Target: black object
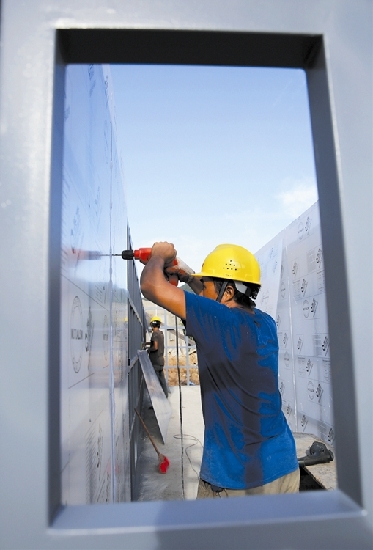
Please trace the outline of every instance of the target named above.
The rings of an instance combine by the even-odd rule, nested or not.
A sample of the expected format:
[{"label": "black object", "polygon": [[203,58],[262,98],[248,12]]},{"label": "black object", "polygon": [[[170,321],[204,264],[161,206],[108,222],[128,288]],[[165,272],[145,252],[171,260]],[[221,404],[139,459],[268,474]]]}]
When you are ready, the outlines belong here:
[{"label": "black object", "polygon": [[298,459],[298,464],[301,466],[308,466],[320,463],[326,463],[334,460],[333,452],[329,450],[324,443],[318,441],[314,441],[310,447],[306,452],[306,456]]},{"label": "black object", "polygon": [[205,485],[209,486],[214,493],[219,493],[223,491],[224,489],[224,488],[208,483],[210,482],[205,482],[207,481],[201,479]]},{"label": "black object", "polygon": [[134,251],[132,250],[124,250],[120,253],[110,254],[107,255],[110,256],[118,256],[122,257],[123,260],[130,260],[134,259]]},{"label": "black object", "polygon": [[322,490],[326,490],[324,486],[313,476],[307,468],[301,466],[299,467],[300,477],[300,481],[299,490],[300,492],[309,491]]},{"label": "black object", "polygon": [[121,254],[113,254],[116,256],[121,256],[123,260],[130,260],[134,259],[135,255],[133,250],[123,250]]}]

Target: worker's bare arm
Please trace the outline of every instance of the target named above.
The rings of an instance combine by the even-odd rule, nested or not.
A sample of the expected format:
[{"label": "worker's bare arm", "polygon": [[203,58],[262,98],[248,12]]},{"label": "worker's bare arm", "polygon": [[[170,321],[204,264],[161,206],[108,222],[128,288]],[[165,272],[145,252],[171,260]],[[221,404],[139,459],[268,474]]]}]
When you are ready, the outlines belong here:
[{"label": "worker's bare arm", "polygon": [[145,266],[141,275],[140,285],[142,293],[144,297],[166,309],[184,320],[186,316],[185,297],[184,291],[170,284],[166,279],[164,275],[164,268],[171,264],[176,255],[176,251],[171,243],[155,243],[152,248],[152,255],[148,262]]},{"label": "worker's bare arm", "polygon": [[192,289],[195,294],[200,295],[202,292],[203,288],[203,284],[199,278],[195,277],[194,277],[188,281],[188,286]]}]

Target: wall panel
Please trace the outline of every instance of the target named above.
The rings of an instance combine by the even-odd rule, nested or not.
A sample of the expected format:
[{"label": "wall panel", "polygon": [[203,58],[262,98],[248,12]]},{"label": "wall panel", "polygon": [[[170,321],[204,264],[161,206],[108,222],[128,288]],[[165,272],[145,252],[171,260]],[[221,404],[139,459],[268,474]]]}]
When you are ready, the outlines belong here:
[{"label": "wall panel", "polygon": [[279,342],[279,389],[282,396],[283,409],[291,429],[298,432],[311,433],[333,446],[334,442],[333,411],[330,364],[329,336],[325,290],[324,268],[318,202],[316,203],[260,250],[256,255],[261,266],[263,284],[257,300],[257,306],[267,312],[276,320]]},{"label": "wall panel", "polygon": [[115,136],[115,117],[109,68],[96,65],[74,66],[66,67],[65,94],[65,121],[63,167],[62,259],[61,380],[62,474],[62,502],[67,504],[100,503],[129,500],[129,450],[127,330],[128,304],[126,263],[109,255],[114,245],[124,249],[127,238],[127,219],[123,183]]}]

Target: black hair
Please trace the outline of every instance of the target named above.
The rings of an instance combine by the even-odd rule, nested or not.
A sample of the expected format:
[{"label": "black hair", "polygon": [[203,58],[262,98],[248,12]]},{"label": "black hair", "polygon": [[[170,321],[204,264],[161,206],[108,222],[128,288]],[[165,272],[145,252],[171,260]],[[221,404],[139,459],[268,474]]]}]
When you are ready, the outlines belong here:
[{"label": "black hair", "polygon": [[160,328],[160,322],[158,321],[154,321],[149,324],[153,327],[157,327]]},{"label": "black hair", "polygon": [[260,289],[260,285],[253,283],[243,283],[246,287],[245,293],[240,292],[236,287],[234,280],[226,280],[219,278],[213,278],[213,280],[216,292],[219,294],[222,287],[225,282],[233,287],[235,291],[233,299],[237,304],[248,308],[252,308],[256,306],[255,300]]}]

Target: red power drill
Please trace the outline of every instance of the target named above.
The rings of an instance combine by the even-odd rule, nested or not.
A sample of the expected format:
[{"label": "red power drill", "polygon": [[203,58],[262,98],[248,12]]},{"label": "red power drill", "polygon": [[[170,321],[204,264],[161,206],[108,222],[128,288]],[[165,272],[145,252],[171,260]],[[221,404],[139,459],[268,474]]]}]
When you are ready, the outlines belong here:
[{"label": "red power drill", "polygon": [[[121,254],[111,254],[114,256],[121,256],[123,260],[133,260],[131,259],[139,260],[146,264],[150,258],[152,250],[151,248],[142,248],[135,250],[123,250]],[[170,283],[175,286],[179,286],[178,285],[179,280],[177,274],[173,273],[167,273],[165,270],[165,275]],[[174,266],[178,265],[177,259],[175,258],[172,265]]]}]

